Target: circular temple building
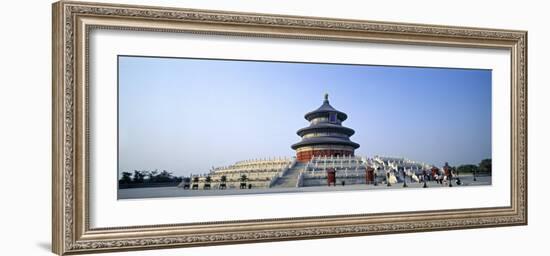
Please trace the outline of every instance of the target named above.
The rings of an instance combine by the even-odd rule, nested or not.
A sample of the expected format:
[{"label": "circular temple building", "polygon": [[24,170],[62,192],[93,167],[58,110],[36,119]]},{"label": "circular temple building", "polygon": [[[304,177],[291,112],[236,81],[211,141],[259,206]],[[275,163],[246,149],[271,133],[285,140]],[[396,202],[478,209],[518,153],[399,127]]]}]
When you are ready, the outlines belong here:
[{"label": "circular temple building", "polygon": [[296,150],[296,156],[298,161],[303,162],[307,162],[314,156],[354,156],[354,150],[361,146],[348,138],[354,134],[354,130],[341,125],[347,118],[348,115],[335,109],[329,104],[328,94],[325,94],[324,102],[319,108],[305,115],[305,119],[310,122],[310,126],[298,130],[297,134],[302,137],[301,141],[291,146],[292,149]]}]

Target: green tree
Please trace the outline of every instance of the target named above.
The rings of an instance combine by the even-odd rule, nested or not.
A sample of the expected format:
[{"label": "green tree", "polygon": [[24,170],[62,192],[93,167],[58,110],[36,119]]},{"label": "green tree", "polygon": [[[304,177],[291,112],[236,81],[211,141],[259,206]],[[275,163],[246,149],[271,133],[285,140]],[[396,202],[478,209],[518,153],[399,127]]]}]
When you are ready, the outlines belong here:
[{"label": "green tree", "polygon": [[144,182],[146,183],[150,183],[151,181],[151,172],[149,171],[142,171],[142,172],[144,176]]},{"label": "green tree", "polygon": [[172,181],[173,178],[172,173],[165,170],[161,171],[156,177],[156,182],[168,182]]},{"label": "green tree", "polygon": [[248,179],[248,178],[246,174],[242,174],[239,180],[240,180],[240,189],[245,189],[246,187],[246,183]]},{"label": "green tree", "polygon": [[470,164],[466,164],[468,165],[461,165],[457,167],[458,172],[461,173],[472,173],[477,171],[478,167],[478,166]]},{"label": "green tree", "polygon": [[157,180],[158,170],[156,170],[148,172],[149,180],[149,182],[156,182]]},{"label": "green tree", "polygon": [[210,175],[209,175],[206,177],[205,178],[203,189],[210,189],[211,187],[211,183],[212,179]]},{"label": "green tree", "polygon": [[145,175],[143,171],[134,170],[133,181],[133,183],[144,183],[144,179]]},{"label": "green tree", "polygon": [[226,189],[227,187],[226,183],[227,181],[227,176],[223,175],[220,178],[219,190],[220,189]]},{"label": "green tree", "polygon": [[480,162],[478,171],[490,174],[492,173],[492,160],[490,159],[484,159]]},{"label": "green tree", "polygon": [[119,184],[130,184],[132,181],[132,177],[131,179],[132,173],[128,172],[122,172],[122,176],[119,181]]}]

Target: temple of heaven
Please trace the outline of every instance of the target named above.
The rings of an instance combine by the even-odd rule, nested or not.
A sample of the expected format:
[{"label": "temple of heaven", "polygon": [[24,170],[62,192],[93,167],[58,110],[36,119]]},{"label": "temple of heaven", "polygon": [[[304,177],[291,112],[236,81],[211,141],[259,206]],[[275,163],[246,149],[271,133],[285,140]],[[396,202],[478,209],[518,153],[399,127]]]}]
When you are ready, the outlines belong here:
[{"label": "temple of heaven", "polygon": [[302,137],[301,141],[291,146],[292,149],[296,150],[296,157],[299,162],[308,162],[313,156],[354,156],[354,152],[360,145],[351,141],[349,137],[355,133],[353,129],[342,126],[342,122],[347,119],[347,114],[337,110],[329,104],[328,94],[325,94],[324,101],[322,105],[317,109],[306,114],[304,118],[310,122],[309,126],[298,130],[297,134]]}]

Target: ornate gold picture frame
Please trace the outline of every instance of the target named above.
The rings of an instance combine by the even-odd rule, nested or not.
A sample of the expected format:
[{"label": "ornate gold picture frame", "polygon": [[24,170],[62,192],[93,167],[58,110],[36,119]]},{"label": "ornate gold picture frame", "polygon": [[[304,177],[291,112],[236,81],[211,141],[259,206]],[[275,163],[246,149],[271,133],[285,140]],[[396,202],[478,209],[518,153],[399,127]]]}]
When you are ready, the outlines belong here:
[{"label": "ornate gold picture frame", "polygon": [[[53,148],[53,184],[53,226],[52,245],[54,252],[61,255],[78,253],[227,244],[351,236],[521,225],[527,225],[527,32],[496,29],[473,28],[352,20],[199,10],[62,1],[53,4]],[[159,32],[158,37],[165,33],[187,33],[252,37],[377,43],[407,45],[458,47],[509,50],[511,54],[510,67],[511,120],[510,127],[510,205],[479,208],[317,216],[306,216],[287,218],[240,220],[94,228],[90,227],[90,165],[89,72],[90,60],[89,56],[90,32],[99,29]]]}]

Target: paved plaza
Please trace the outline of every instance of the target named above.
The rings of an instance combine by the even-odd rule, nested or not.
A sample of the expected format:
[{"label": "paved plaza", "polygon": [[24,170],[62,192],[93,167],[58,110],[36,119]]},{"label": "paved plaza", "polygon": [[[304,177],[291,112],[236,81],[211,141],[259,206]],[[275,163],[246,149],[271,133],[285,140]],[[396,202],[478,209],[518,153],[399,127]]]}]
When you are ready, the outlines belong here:
[{"label": "paved plaza", "polygon": [[[133,188],[129,189],[118,189],[118,199],[130,199],[151,198],[174,197],[212,196],[235,195],[258,194],[283,193],[314,192],[344,191],[365,190],[396,189],[422,189],[424,183],[407,183],[408,187],[404,188],[402,183],[397,183],[390,186],[383,184],[379,184],[378,186],[361,184],[356,185],[334,186],[317,186],[305,187],[283,188],[232,189],[222,190],[213,189],[211,190],[186,190],[176,187]],[[491,176],[483,176],[477,177],[477,181],[473,181],[473,175],[464,176],[460,175],[460,179],[463,185],[457,185],[453,180],[453,187],[445,186],[432,181],[427,183],[429,189],[439,188],[452,189],[459,189],[462,187],[487,185],[491,185]]]}]

